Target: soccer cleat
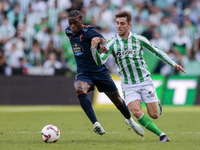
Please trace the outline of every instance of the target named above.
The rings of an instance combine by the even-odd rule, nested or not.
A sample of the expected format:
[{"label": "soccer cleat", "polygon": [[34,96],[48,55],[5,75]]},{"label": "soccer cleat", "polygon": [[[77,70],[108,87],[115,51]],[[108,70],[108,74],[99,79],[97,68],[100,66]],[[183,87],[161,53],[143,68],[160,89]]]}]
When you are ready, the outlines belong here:
[{"label": "soccer cleat", "polygon": [[129,121],[127,120],[129,119],[125,119],[125,123],[129,126],[139,135],[143,137],[144,133],[144,131],[142,127],[138,124],[135,122],[134,121],[134,125],[130,125]]},{"label": "soccer cleat", "polygon": [[158,102],[159,110],[159,117],[162,113],[162,107],[160,103],[161,102]]},{"label": "soccer cleat", "polygon": [[160,141],[158,142],[169,142],[169,137],[168,139],[167,135],[164,135],[160,136]]},{"label": "soccer cleat", "polygon": [[104,133],[105,135],[105,132],[103,128],[102,127],[99,122],[95,122],[94,125],[94,132],[102,136]]}]

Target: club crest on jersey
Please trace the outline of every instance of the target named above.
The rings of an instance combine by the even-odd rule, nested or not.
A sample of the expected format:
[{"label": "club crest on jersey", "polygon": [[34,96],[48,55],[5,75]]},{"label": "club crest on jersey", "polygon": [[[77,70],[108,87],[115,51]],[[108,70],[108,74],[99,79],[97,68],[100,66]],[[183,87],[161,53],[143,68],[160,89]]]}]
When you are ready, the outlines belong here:
[{"label": "club crest on jersey", "polygon": [[125,45],[124,49],[125,47],[125,51],[126,50],[129,48]]},{"label": "club crest on jersey", "polygon": [[79,55],[83,54],[84,50],[83,49],[80,45],[76,44],[75,43],[72,47],[73,51],[76,56],[81,56]]},{"label": "club crest on jersey", "polygon": [[137,51],[135,50],[128,50],[126,51],[121,52],[119,50],[116,54],[117,57],[121,57],[123,55],[132,55],[137,54]]}]

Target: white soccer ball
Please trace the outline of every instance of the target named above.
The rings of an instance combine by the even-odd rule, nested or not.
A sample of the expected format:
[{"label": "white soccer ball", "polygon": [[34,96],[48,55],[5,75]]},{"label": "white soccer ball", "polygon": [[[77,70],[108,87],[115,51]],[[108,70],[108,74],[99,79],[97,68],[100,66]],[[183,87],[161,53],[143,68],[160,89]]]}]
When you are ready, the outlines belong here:
[{"label": "white soccer ball", "polygon": [[56,142],[59,138],[60,136],[60,132],[58,128],[56,126],[52,125],[47,125],[42,129],[41,133],[41,137],[44,142],[48,143],[52,143]]}]

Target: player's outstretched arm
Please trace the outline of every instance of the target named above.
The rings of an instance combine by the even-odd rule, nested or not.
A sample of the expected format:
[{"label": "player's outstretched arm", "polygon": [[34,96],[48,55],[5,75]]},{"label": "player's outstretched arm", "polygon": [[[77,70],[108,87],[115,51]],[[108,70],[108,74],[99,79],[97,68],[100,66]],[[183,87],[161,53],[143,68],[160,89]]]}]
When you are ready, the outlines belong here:
[{"label": "player's outstretched arm", "polygon": [[96,37],[92,39],[91,43],[91,47],[93,50],[96,49],[96,48],[101,41],[99,37]]},{"label": "player's outstretched arm", "polygon": [[177,64],[176,65],[175,63],[174,68],[184,73],[186,73],[184,69],[182,68],[183,67]]},{"label": "player's outstretched arm", "polygon": [[102,45],[100,49],[102,49],[102,50],[104,54],[103,53],[101,57],[101,52],[100,55],[96,48],[100,41],[100,38],[93,38],[91,42],[91,52],[93,57],[95,61],[98,66],[101,66],[106,63],[107,60],[109,55],[111,54],[111,49],[110,51],[106,49],[106,47]]}]

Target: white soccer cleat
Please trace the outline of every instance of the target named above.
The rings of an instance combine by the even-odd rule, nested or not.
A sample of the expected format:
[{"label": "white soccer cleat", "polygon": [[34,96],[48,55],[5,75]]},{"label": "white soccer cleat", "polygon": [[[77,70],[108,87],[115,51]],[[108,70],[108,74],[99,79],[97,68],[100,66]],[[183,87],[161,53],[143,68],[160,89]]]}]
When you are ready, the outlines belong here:
[{"label": "white soccer cleat", "polygon": [[105,132],[103,128],[102,127],[99,122],[95,122],[94,125],[94,132],[102,136],[104,133],[105,135]]},{"label": "white soccer cleat", "polygon": [[129,119],[125,119],[125,123],[129,126],[139,135],[143,137],[144,133],[144,131],[142,127],[138,124],[135,122],[134,121],[134,125],[131,125],[128,120]]}]

